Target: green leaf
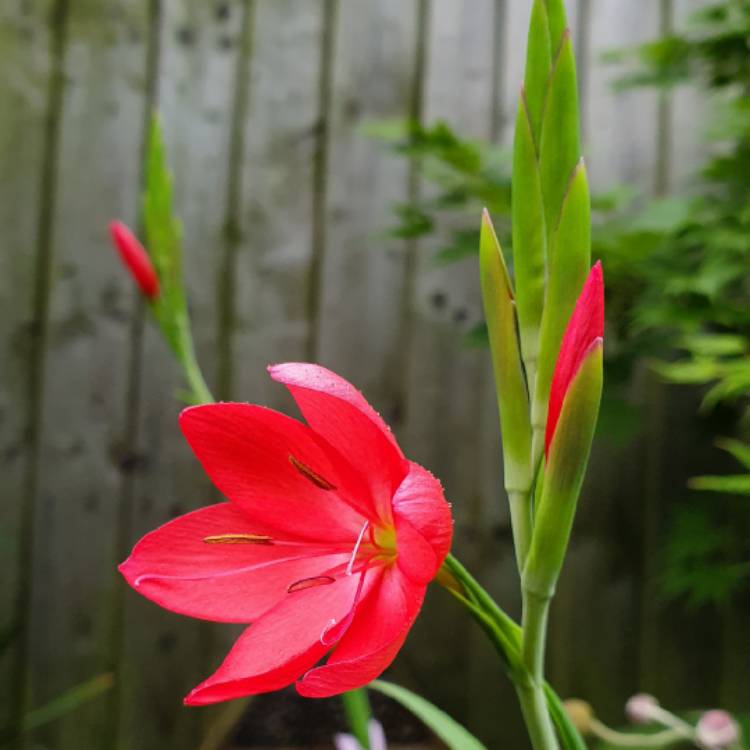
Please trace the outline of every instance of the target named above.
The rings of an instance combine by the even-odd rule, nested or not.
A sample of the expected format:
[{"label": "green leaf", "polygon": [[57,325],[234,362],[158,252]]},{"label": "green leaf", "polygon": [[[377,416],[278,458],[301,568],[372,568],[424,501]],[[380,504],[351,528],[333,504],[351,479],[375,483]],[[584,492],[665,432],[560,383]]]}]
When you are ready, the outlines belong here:
[{"label": "green leaf", "polygon": [[158,117],[154,116],[150,127],[146,160],[146,183],[143,199],[144,223],[148,249],[160,280],[160,293],[152,305],[153,312],[169,345],[181,357],[184,346],[182,327],[186,325],[187,313],[182,268],[182,236],[180,224],[173,212],[172,183],[162,131]]},{"label": "green leaf", "polygon": [[565,9],[564,0],[545,0],[547,7],[547,12],[549,24],[549,34],[553,58],[558,51],[567,26],[567,21]]},{"label": "green leaf", "polygon": [[545,304],[542,319],[537,377],[535,385],[532,420],[535,430],[542,431],[546,422],[549,393],[554,370],[564,333],[589,270],[590,262],[590,202],[588,184],[585,167],[581,160],[573,177],[566,195],[559,223],[552,237]]},{"label": "green leaf", "polygon": [[526,62],[524,82],[524,90],[521,95],[521,100],[525,98],[528,112],[528,118],[532,134],[532,141],[538,144],[540,139],[542,118],[554,52],[550,38],[549,20],[546,0],[534,0],[531,15],[528,37]]},{"label": "green leaf", "polygon": [[501,248],[494,231],[489,215],[485,210],[483,214],[480,241],[480,273],[485,316],[487,323],[494,372],[503,446],[504,474],[506,490],[527,492],[531,484],[530,459],[531,431],[527,391],[524,377],[517,331],[513,292]]},{"label": "green leaf", "polygon": [[580,148],[578,102],[575,60],[569,31],[565,31],[551,75],[543,118],[540,142],[540,160],[541,182],[545,208],[545,220],[548,236],[552,235],[558,224],[563,203],[574,171],[580,159]]},{"label": "green leaf", "polygon": [[23,732],[29,732],[43,725],[56,720],[72,712],[82,705],[101,695],[112,687],[114,683],[112,674],[105,673],[68,690],[48,703],[32,711],[25,716],[23,722]]},{"label": "green leaf", "polygon": [[731,454],[736,460],[742,464],[744,468],[750,469],[750,444],[736,440],[727,438],[723,438],[716,441],[716,445],[723,450]]},{"label": "green leaf", "polygon": [[519,105],[515,131],[512,188],[512,212],[513,256],[517,297],[517,309],[522,352],[530,382],[534,379],[539,350],[539,332],[544,304],[546,257],[546,233],[540,175],[536,151],[525,99],[522,93]]},{"label": "green leaf", "polygon": [[697,490],[709,491],[728,494],[750,495],[750,474],[742,475],[701,476],[691,478],[688,483],[691,488]]},{"label": "green leaf", "polygon": [[487,750],[483,744],[447,714],[422,697],[403,687],[377,679],[369,685],[369,689],[375,690],[391,698],[399,703],[425,723],[451,750]]}]

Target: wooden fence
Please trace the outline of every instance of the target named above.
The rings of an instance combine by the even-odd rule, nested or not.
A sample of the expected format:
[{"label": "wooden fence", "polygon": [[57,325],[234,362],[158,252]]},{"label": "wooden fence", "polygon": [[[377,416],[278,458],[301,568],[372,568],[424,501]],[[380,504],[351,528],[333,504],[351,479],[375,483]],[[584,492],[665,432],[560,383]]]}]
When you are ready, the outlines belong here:
[{"label": "wooden fence", "polygon": [[[446,119],[463,134],[508,143],[523,66],[529,0],[2,0],[0,11],[0,629],[0,724],[95,674],[113,670],[118,684],[108,695],[35,734],[34,747],[62,750],[105,748],[177,750],[196,747],[210,712],[181,708],[180,697],[217,664],[234,631],[180,618],[140,599],[118,577],[114,568],[141,534],[167,519],[213,499],[212,492],[176,428],[178,374],[108,246],[106,226],[112,216],[137,224],[144,128],[154,106],[161,112],[176,180],[176,200],[184,223],[186,266],[199,353],[216,394],[289,409],[289,400],[264,374],[267,362],[313,358],[352,379],[393,424],[408,454],[440,474],[455,507],[458,552],[513,612],[517,587],[506,511],[500,502],[496,416],[486,352],[462,347],[462,335],[480,316],[476,267],[471,261],[445,270],[431,263],[432,247],[382,238],[391,205],[421,189],[417,171],[362,135],[361,124],[380,118]],[[738,656],[748,625],[736,611],[718,619],[660,605],[655,585],[660,537],[670,504],[694,469],[698,432],[691,423],[693,404],[643,375],[632,393],[648,405],[648,424],[629,446],[599,445],[552,622],[549,671],[563,693],[587,696],[608,719],[618,719],[624,698],[641,687],[682,705],[749,702],[748,671]],[[580,67],[586,149],[595,186],[626,182],[657,192],[686,177],[699,157],[701,100],[688,90],[669,100],[648,92],[612,93],[612,71],[598,62],[602,51],[652,38],[699,3],[688,0],[578,0],[569,7]],[[482,638],[440,591],[433,592],[394,674],[447,708],[495,747],[522,747],[514,697]]]}]

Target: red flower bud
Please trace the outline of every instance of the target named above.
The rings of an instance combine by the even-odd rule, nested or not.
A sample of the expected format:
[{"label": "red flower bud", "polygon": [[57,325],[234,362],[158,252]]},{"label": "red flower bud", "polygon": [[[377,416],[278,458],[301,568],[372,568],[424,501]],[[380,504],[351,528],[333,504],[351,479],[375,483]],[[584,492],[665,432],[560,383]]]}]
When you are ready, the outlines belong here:
[{"label": "red flower bud", "polygon": [[143,294],[151,301],[159,295],[159,282],[157,274],[145,249],[128,227],[120,221],[112,221],[109,226],[112,239],[122,261],[138,285]]},{"label": "red flower bud", "polygon": [[545,453],[549,455],[549,449],[568,389],[579,370],[582,363],[595,345],[602,341],[604,330],[604,290],[601,263],[597,262],[592,269],[578,299],[564,336],[556,364],[551,387],[545,441]]}]

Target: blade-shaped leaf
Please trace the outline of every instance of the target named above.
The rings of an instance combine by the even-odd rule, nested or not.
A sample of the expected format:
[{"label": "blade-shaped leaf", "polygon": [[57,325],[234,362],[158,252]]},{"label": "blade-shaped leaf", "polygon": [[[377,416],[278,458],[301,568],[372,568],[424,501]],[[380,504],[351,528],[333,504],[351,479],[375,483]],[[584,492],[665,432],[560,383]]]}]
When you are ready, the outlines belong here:
[{"label": "blade-shaped leaf", "polygon": [[23,731],[29,732],[45,724],[49,723],[70,713],[85,703],[97,697],[111,688],[115,682],[111,673],[105,673],[68,690],[48,703],[32,711],[23,718]]},{"label": "blade-shaped leaf", "polygon": [[742,475],[728,475],[702,476],[694,477],[689,480],[688,484],[692,489],[716,492],[728,494],[733,494],[750,495],[750,474]]},{"label": "blade-shaped leaf", "polygon": [[544,197],[546,224],[548,236],[552,234],[557,226],[564,198],[567,192],[571,177],[580,159],[580,146],[576,73],[575,60],[569,31],[565,31],[552,71],[543,116],[540,144],[540,164],[542,191]]},{"label": "blade-shaped leaf", "polygon": [[574,309],[577,297],[585,281],[590,265],[590,198],[585,166],[581,160],[573,176],[563,204],[561,216],[551,241],[548,280],[540,336],[538,366],[533,405],[532,422],[536,430],[543,430],[546,420],[550,387],[555,366],[566,326]]},{"label": "blade-shaped leaf", "polygon": [[531,483],[529,451],[531,440],[528,399],[521,360],[512,287],[502,253],[487,211],[483,213],[480,241],[480,266],[482,293],[491,349],[501,427],[505,473],[505,483],[508,490],[527,491]]},{"label": "blade-shaped leaf", "polygon": [[546,234],[541,184],[537,154],[523,91],[519,103],[514,143],[512,194],[512,215],[513,253],[517,299],[517,309],[522,352],[531,388],[535,372],[539,346],[539,332],[544,304],[546,256]]},{"label": "blade-shaped leaf", "polygon": [[716,441],[716,445],[723,450],[731,454],[736,460],[742,464],[744,468],[750,469],[750,444],[734,439],[724,438]]},{"label": "blade-shaped leaf", "polygon": [[375,680],[368,687],[381,693],[391,698],[399,703],[425,723],[451,750],[488,750],[483,744],[447,714],[422,697],[403,687],[380,680]]},{"label": "blade-shaped leaf", "polygon": [[546,0],[534,0],[531,15],[528,37],[526,63],[524,81],[525,94],[532,139],[538,145],[541,134],[541,124],[554,52],[552,48]]}]

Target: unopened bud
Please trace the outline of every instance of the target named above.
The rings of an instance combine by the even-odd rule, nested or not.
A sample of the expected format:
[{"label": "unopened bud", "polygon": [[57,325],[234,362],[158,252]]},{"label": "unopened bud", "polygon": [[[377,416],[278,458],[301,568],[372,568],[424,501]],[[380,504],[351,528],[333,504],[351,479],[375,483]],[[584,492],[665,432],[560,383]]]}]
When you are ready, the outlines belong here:
[{"label": "unopened bud", "polygon": [[738,724],[728,712],[721,710],[711,710],[702,715],[696,727],[696,736],[701,746],[707,750],[721,750],[729,748],[738,743],[740,736],[740,730]]},{"label": "unopened bud", "polygon": [[653,721],[655,709],[659,709],[659,703],[657,699],[649,694],[641,693],[633,696],[626,702],[625,711],[628,720],[635,724],[645,724]]},{"label": "unopened bud", "polygon": [[590,704],[585,701],[578,699],[569,699],[564,701],[564,707],[571,721],[581,734],[585,736],[591,734],[592,722],[595,718],[594,711]]},{"label": "unopened bud", "polygon": [[155,270],[146,250],[127,226],[120,221],[114,221],[110,223],[111,237],[123,263],[126,267],[144,295],[151,300],[155,299],[159,293],[159,281]]}]

